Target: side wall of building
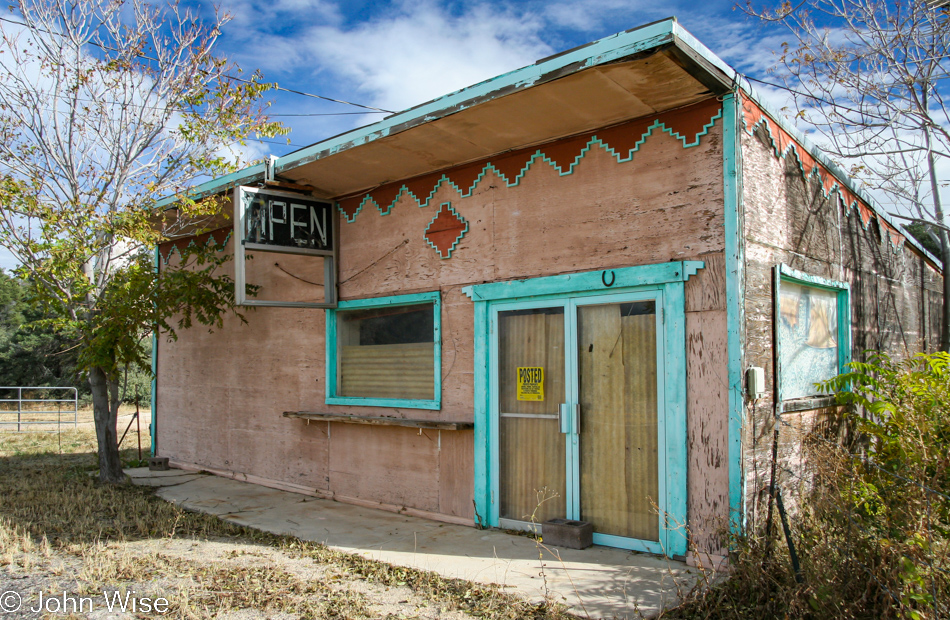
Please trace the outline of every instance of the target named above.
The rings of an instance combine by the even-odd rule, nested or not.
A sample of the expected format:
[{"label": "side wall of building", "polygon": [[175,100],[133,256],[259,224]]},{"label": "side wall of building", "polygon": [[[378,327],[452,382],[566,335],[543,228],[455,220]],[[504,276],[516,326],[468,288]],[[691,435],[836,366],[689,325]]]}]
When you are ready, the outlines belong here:
[{"label": "side wall of building", "polygon": [[[698,109],[705,118],[692,133],[645,121],[599,134],[537,147],[538,153],[507,169],[502,161],[464,182],[428,182],[424,179],[383,187],[369,195],[341,201],[339,279],[340,298],[346,300],[439,290],[442,298],[442,406],[439,411],[325,405],[325,311],[260,308],[246,313],[246,325],[231,316],[215,334],[193,328],[173,342],[160,341],[158,358],[158,453],[177,463],[276,484],[314,494],[472,524],[473,438],[472,431],[438,431],[284,419],[282,411],[313,411],[471,422],[473,418],[474,319],[472,302],[460,291],[465,285],[684,260],[703,260],[707,266],[686,283],[687,336],[689,520],[699,547],[718,554],[722,548],[717,535],[728,515],[725,274],[723,222],[722,122],[718,101],[711,100]],[[442,258],[425,239],[426,229],[446,202],[469,224],[448,258]],[[273,297],[308,286],[303,280],[319,281],[318,270],[279,259],[282,271],[266,281],[259,295]]]},{"label": "side wall of building", "polygon": [[[835,178],[808,156],[806,151],[747,101],[742,143],[743,159],[745,338],[743,369],[754,366],[765,368],[767,394],[754,402],[747,397],[743,438],[747,517],[752,525],[761,524],[766,507],[775,419],[775,378],[773,322],[775,297],[773,268],[781,264],[816,277],[850,284],[851,336],[853,359],[862,360],[867,349],[903,357],[918,351],[934,351],[939,343],[939,314],[942,280],[938,270],[895,229],[848,193],[835,190]],[[801,471],[801,438],[833,410],[810,410],[781,414],[779,426],[780,461],[786,466],[778,469],[783,484],[794,484],[787,471]]]}]

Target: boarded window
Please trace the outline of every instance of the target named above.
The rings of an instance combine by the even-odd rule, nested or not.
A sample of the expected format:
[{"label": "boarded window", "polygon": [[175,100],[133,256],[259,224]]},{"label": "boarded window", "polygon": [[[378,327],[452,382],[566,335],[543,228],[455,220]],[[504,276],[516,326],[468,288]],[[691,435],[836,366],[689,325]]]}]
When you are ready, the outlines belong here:
[{"label": "boarded window", "polygon": [[838,291],[808,286],[782,279],[780,286],[779,313],[779,335],[781,351],[781,378],[782,396],[784,400],[817,395],[822,392],[814,385],[839,374],[839,358]]},{"label": "boarded window", "polygon": [[337,359],[339,363],[337,396],[348,397],[420,400],[433,400],[435,383],[434,368],[434,303],[337,311]]}]

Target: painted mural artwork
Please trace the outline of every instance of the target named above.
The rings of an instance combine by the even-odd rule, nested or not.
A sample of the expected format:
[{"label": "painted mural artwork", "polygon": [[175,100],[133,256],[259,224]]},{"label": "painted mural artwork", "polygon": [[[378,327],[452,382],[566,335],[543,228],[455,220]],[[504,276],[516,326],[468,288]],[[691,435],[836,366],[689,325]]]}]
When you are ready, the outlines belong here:
[{"label": "painted mural artwork", "polygon": [[785,400],[821,394],[815,384],[838,374],[837,293],[783,281],[781,285],[779,338],[781,343],[781,367],[782,395]]}]

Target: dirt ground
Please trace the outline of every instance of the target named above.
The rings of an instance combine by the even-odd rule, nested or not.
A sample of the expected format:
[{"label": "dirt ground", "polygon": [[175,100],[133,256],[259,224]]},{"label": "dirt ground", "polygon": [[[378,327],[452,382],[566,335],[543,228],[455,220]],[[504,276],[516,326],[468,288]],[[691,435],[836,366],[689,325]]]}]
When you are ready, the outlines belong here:
[{"label": "dirt ground", "polygon": [[[95,432],[82,428],[58,432],[0,433],[0,618],[138,618],[142,617],[255,619],[271,618],[569,618],[558,605],[533,605],[496,587],[442,578],[433,574],[349,555],[290,537],[276,536],[227,523],[209,515],[192,513],[156,497],[148,488],[99,484],[96,480]],[[135,447],[122,451],[125,460],[137,459]]]}]

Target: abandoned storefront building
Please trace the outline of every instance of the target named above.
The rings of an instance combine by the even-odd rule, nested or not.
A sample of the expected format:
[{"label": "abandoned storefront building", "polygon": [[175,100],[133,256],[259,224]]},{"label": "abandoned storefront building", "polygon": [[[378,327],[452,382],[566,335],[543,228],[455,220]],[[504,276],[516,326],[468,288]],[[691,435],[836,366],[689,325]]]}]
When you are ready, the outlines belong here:
[{"label": "abandoned storefront building", "polygon": [[220,230],[175,239],[157,248],[159,269],[174,265],[184,244],[212,243],[235,256],[236,298],[247,307],[245,324],[230,316],[221,330],[184,330],[176,342],[157,338],[154,449],[174,464],[290,490],[459,524],[519,528],[556,517],[592,522],[594,543],[673,556],[724,553],[722,531],[751,517],[763,487],[774,411],[802,423],[832,404],[814,388],[868,348],[904,355],[937,346],[943,274],[934,258],[872,206],[847,178],[760,102],[739,76],[671,18],[612,36],[475,85],[277,159],[195,187],[196,196],[228,196]]}]

